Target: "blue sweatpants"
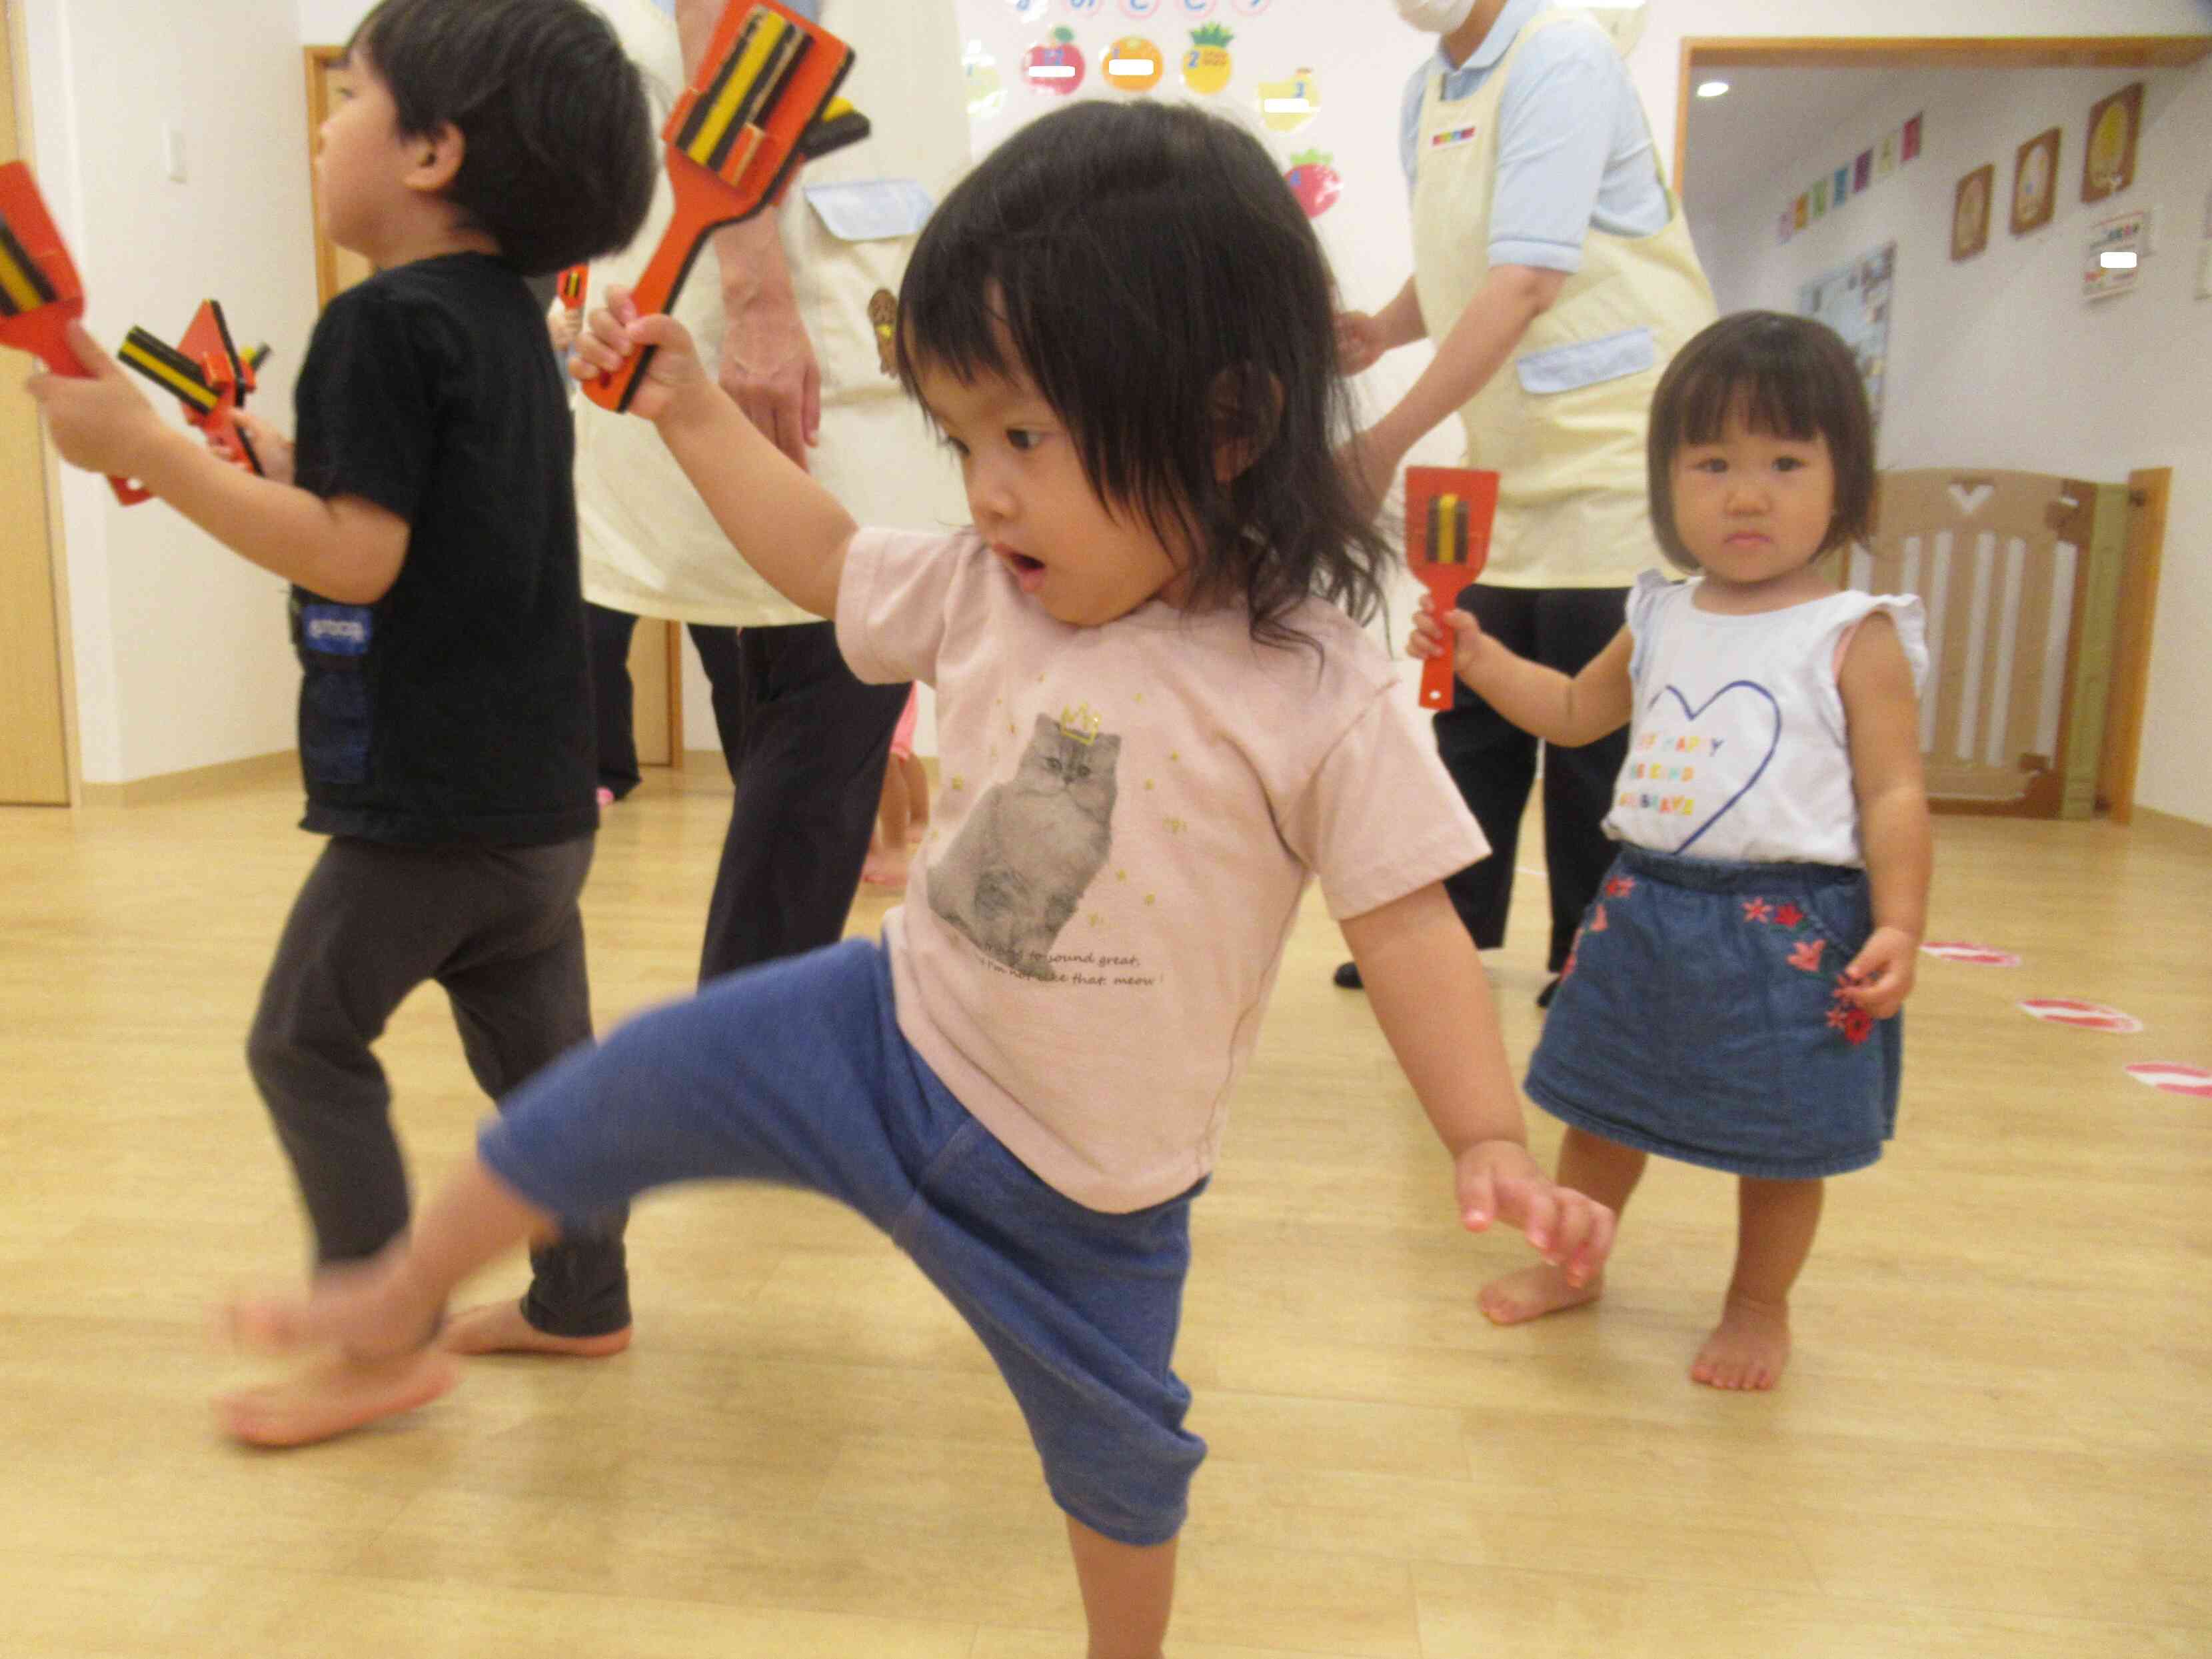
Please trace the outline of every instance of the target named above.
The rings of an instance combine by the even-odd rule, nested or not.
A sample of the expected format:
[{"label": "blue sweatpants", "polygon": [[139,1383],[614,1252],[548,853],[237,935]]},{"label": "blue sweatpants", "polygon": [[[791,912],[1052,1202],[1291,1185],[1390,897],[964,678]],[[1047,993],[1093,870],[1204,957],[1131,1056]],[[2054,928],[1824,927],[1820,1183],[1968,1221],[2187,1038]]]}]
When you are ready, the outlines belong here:
[{"label": "blue sweatpants", "polygon": [[1190,1394],[1170,1367],[1189,1258],[1188,1210],[1199,1188],[1146,1211],[1109,1215],[1076,1204],[1036,1177],[968,1113],[897,1030],[888,957],[874,941],[853,940],[715,980],[692,999],[649,1012],[534,1077],[482,1133],[478,1151],[490,1169],[532,1204],[579,1225],[656,1186],[702,1178],[766,1182],[816,1191],[846,1203],[890,1235],[968,1321],[993,1356],[1022,1407],[1056,1502],[1083,1524],[1120,1543],[1148,1547],[1176,1535],[1205,1443],[1182,1428]]}]

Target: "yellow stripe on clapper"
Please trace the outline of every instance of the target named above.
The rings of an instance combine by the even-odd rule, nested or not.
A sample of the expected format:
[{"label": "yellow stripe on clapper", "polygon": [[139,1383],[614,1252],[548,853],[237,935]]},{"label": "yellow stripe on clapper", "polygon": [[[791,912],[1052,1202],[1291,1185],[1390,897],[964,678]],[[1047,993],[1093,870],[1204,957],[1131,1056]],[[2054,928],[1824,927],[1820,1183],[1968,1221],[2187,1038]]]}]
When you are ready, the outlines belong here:
[{"label": "yellow stripe on clapper", "polygon": [[751,145],[733,157],[746,127],[772,99],[809,45],[808,37],[775,13],[761,8],[750,16],[724,68],[701,98],[678,137],[678,148],[694,161],[727,178],[741,170]]},{"label": "yellow stripe on clapper", "polygon": [[141,328],[132,328],[118,353],[119,361],[204,412],[213,410],[221,399],[191,361]]},{"label": "yellow stripe on clapper", "polygon": [[50,303],[57,297],[55,289],[4,222],[0,220],[0,314],[13,315]]}]

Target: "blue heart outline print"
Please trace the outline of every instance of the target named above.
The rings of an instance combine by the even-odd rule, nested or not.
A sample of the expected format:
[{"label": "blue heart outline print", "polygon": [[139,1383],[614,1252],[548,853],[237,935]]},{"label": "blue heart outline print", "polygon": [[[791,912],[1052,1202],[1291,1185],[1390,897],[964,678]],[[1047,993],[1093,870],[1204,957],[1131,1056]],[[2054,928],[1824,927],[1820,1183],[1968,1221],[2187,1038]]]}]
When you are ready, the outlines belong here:
[{"label": "blue heart outline print", "polygon": [[1778,751],[1784,719],[1776,697],[1762,685],[1748,680],[1736,680],[1723,685],[1694,709],[1679,689],[1672,684],[1664,687],[1647,705],[1647,714],[1670,695],[1682,708],[1686,720],[1694,721],[1723,696],[1737,690],[1753,691],[1767,702],[1774,715],[1774,728],[1768,750],[1751,776],[1712,816],[1673,851],[1682,854],[1711,830],[1756,785]]}]

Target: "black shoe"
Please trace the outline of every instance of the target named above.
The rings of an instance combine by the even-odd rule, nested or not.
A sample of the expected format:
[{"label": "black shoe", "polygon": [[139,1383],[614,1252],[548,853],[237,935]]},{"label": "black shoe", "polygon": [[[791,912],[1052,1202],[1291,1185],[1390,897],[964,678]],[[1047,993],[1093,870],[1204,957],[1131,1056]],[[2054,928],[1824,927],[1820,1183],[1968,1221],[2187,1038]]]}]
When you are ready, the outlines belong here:
[{"label": "black shoe", "polygon": [[1364,982],[1357,963],[1348,961],[1342,963],[1334,971],[1333,981],[1338,988],[1352,990],[1364,989]]},{"label": "black shoe", "polygon": [[1535,1005],[1540,1009],[1547,1009],[1552,1004],[1561,982],[1560,976],[1554,976],[1535,997]]}]

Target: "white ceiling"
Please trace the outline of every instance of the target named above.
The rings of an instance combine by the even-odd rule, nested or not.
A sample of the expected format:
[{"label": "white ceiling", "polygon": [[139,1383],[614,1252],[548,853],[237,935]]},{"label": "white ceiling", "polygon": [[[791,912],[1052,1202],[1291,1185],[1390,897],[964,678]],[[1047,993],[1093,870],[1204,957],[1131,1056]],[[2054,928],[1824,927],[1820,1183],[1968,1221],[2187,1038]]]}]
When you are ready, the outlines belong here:
[{"label": "white ceiling", "polygon": [[1899,78],[1893,70],[1733,69],[1701,76],[1701,79],[1726,79],[1732,89],[1723,98],[1691,98],[1682,192],[1702,216],[1722,212],[1747,191],[1771,191],[1778,172],[1801,159],[1848,122],[1853,112]]}]

